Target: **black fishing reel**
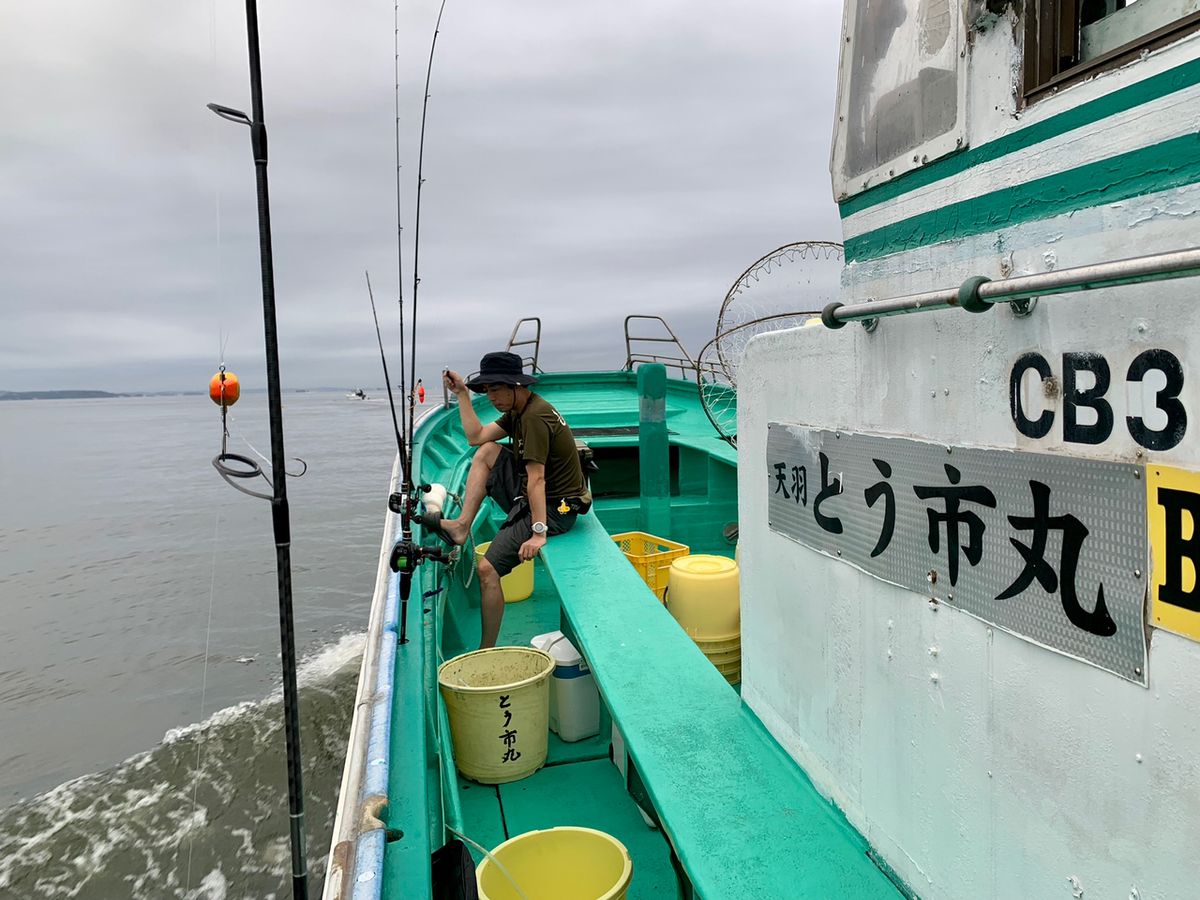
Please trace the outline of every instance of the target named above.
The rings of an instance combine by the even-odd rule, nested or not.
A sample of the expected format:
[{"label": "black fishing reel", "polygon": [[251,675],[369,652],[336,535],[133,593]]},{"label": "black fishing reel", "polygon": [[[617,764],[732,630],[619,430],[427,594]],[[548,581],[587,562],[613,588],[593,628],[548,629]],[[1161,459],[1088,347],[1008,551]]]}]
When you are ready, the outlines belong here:
[{"label": "black fishing reel", "polygon": [[[427,560],[447,564],[451,562],[451,556],[445,549],[423,546],[408,538],[402,538],[394,546],[389,559],[391,571],[410,575],[418,565]],[[415,514],[419,495],[430,492],[431,484],[419,484],[413,491],[391,493],[388,500],[388,507],[394,513],[401,516],[404,523],[404,533],[408,535],[409,523],[414,521],[421,525],[420,516]]]},{"label": "black fishing reel", "polygon": [[416,490],[408,494],[401,492],[394,492],[389,495],[388,508],[394,513],[402,516],[416,508],[417,496],[421,493],[427,493],[431,488],[431,484],[421,484],[416,487]]},{"label": "black fishing reel", "polygon": [[449,554],[443,549],[422,546],[411,540],[402,540],[395,543],[389,559],[389,566],[392,571],[404,574],[410,574],[414,571],[416,566],[427,560],[446,564],[450,562]]}]

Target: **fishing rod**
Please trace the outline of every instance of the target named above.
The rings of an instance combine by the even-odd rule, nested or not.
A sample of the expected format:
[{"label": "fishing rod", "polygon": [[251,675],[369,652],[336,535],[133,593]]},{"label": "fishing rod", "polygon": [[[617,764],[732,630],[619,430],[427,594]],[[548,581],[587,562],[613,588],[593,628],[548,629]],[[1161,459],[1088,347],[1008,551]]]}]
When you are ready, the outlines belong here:
[{"label": "fishing rod", "polygon": [[[399,573],[399,591],[401,604],[399,644],[407,644],[407,610],[415,567],[427,559],[442,562],[449,562],[449,556],[441,549],[422,547],[413,540],[411,528],[413,518],[412,511],[416,501],[411,474],[412,457],[407,452],[397,419],[389,374],[368,271],[365,275],[375,326],[401,466],[402,490],[389,496],[389,508],[401,516],[401,538],[393,547],[389,560],[389,566],[392,571]],[[423,483],[419,489],[426,493],[431,486]]]},{"label": "fishing rod", "polygon": [[[404,307],[403,292],[404,279],[403,270],[401,181],[400,126],[399,33],[399,0],[395,0],[394,7],[394,119],[395,141],[395,178],[397,241],[397,271],[399,323],[399,345],[402,405],[407,392],[405,381]],[[404,438],[411,440],[411,429],[406,427],[403,434]],[[403,458],[405,452],[402,440],[400,452]],[[405,421],[402,406],[401,421]]]},{"label": "fishing rod", "polygon": [[255,166],[267,379],[272,461],[272,520],[276,551],[281,647],[292,872],[292,893],[294,900],[307,900],[307,872],[299,720],[299,704],[297,687],[290,556],[290,521],[287,497],[281,397],[267,172],[268,148],[263,106],[261,65],[256,0],[246,0],[247,31],[252,112],[251,117],[239,110],[213,103],[206,106],[220,117],[249,127]]},{"label": "fishing rod", "polygon": [[[414,231],[411,343],[411,381],[415,385],[418,286],[420,282],[419,271],[419,259],[422,187],[424,183],[423,172],[423,156],[432,68],[440,26],[447,0],[442,0],[437,18],[429,52],[422,107],[422,113],[419,146]],[[411,441],[413,424],[412,409],[410,404],[409,436]]]},{"label": "fishing rod", "polygon": [[[400,491],[390,494],[388,507],[401,518],[401,536],[390,553],[389,568],[399,574],[400,616],[399,644],[407,643],[407,612],[415,567],[428,560],[449,564],[451,556],[440,548],[423,547],[413,540],[412,527],[417,500],[413,469],[413,441],[415,429],[415,398],[408,394],[407,418],[402,405],[401,419],[404,426],[397,425],[383,346],[376,315],[376,328],[393,417],[401,466],[402,483]],[[419,266],[420,215],[423,178],[423,152],[431,73],[436,40],[445,6],[442,0],[432,41],[427,68],[422,115],[418,169],[414,244],[411,337],[409,352],[409,378],[406,385],[404,369],[403,301],[402,286],[400,290],[401,354],[401,378],[402,404],[411,384],[415,391],[416,377],[416,349]],[[396,148],[398,272],[402,283],[402,228],[400,195],[398,2],[394,7],[396,74],[395,124]],[[368,289],[374,316],[375,308],[368,275]],[[431,486],[423,483],[419,489],[426,493]]]},{"label": "fishing rod", "polygon": [[401,466],[402,478],[402,483],[410,483],[405,445],[397,419],[395,407],[378,320],[369,273],[365,272],[367,286],[381,357],[388,397]]}]

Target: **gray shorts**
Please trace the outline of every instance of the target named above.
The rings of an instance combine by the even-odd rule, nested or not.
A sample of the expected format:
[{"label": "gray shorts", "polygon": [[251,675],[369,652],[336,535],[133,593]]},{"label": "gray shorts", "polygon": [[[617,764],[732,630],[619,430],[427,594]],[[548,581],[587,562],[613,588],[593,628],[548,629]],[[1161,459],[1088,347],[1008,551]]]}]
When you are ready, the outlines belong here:
[{"label": "gray shorts", "polygon": [[[508,574],[520,563],[519,548],[533,536],[531,515],[527,499],[520,495],[520,479],[514,454],[507,445],[502,445],[500,453],[489,476],[487,487],[488,494],[508,515],[486,553],[485,558],[502,577]],[[551,499],[547,497],[547,537],[564,533],[574,525],[578,514],[574,511],[559,513]]]}]

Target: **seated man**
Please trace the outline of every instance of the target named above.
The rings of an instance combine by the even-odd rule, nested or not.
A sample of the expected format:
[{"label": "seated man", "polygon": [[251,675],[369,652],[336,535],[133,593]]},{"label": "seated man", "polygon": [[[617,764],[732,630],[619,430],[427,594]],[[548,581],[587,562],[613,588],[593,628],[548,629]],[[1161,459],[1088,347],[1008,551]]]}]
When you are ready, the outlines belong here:
[{"label": "seated man", "polygon": [[[468,477],[460,516],[445,521],[435,514],[423,517],[426,526],[453,545],[463,545],[485,495],[490,496],[509,515],[479,565],[482,627],[481,649],[496,645],[505,605],[499,580],[522,561],[534,559],[550,536],[567,532],[590,505],[574,436],[564,420],[551,404],[528,389],[537,379],[523,373],[520,357],[510,352],[487,353],[481,361],[479,373],[466,381],[451,370],[444,374],[445,387],[457,396],[461,420],[469,445],[478,447]],[[501,415],[495,422],[483,425],[476,414],[468,390],[487,394],[489,401]],[[496,443],[505,437],[511,437],[511,446]]]}]

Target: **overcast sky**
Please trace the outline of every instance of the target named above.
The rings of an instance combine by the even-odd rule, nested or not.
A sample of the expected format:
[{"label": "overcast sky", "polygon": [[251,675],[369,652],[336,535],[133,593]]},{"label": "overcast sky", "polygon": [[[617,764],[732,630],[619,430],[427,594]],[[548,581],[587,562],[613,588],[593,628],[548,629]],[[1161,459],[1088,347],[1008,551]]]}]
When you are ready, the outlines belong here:
[{"label": "overcast sky", "polygon": [[[614,367],[624,361],[621,321],[629,313],[663,314],[696,351],[712,330],[724,292],[747,264],[778,245],[801,239],[841,239],[827,172],[841,7],[838,1],[642,0],[600,4],[551,0],[448,0],[435,60],[426,140],[420,266],[418,375],[431,384],[442,364],[472,370],[482,352],[502,346],[518,317],[542,316],[544,369]],[[247,130],[209,114],[206,101],[249,109],[244,4],[235,0],[6,0],[0,10],[0,390],[87,388],[122,390],[202,389],[215,369],[223,333],[226,363],[250,387],[263,387],[263,342],[252,162]],[[261,0],[260,12],[283,387],[382,385],[363,272],[369,268],[393,367],[397,312],[392,0]],[[421,95],[437,2],[402,0],[400,30],[405,300],[411,299],[413,217]]]}]

